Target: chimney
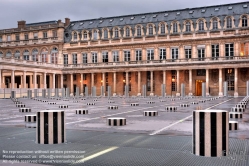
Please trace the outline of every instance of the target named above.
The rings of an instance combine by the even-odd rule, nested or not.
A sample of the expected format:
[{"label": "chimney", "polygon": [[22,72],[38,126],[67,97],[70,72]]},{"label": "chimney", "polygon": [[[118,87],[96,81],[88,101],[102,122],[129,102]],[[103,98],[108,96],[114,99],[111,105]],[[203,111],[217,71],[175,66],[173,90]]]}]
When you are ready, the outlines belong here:
[{"label": "chimney", "polygon": [[20,29],[25,27],[26,23],[26,21],[22,20],[23,21],[18,21],[18,28],[20,28]]},{"label": "chimney", "polygon": [[57,23],[60,24],[61,22],[61,20],[58,20]]},{"label": "chimney", "polygon": [[65,18],[65,27],[70,25],[70,19],[69,18]]}]

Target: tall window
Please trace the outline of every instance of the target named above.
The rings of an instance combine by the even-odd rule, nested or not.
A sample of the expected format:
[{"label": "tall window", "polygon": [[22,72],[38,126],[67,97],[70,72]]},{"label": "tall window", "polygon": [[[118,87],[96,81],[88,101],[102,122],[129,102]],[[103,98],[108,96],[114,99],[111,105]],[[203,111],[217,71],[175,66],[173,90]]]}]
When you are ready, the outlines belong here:
[{"label": "tall window", "polygon": [[214,60],[218,60],[219,54],[219,45],[218,44],[214,44],[213,46],[212,44],[212,59]]},{"label": "tall window", "polygon": [[83,53],[82,56],[83,64],[87,64],[87,53]]},{"label": "tall window", "polygon": [[77,63],[77,54],[72,54],[72,64],[76,65]]},{"label": "tall window", "polygon": [[147,60],[154,60],[154,49],[148,49],[147,52]]},{"label": "tall window", "polygon": [[104,33],[104,39],[108,39],[108,32],[105,28]]},{"label": "tall window", "polygon": [[137,36],[139,36],[140,38],[141,34],[141,26],[138,26],[137,29]]},{"label": "tall window", "polygon": [[97,52],[92,52],[92,63],[97,63]]},{"label": "tall window", "polygon": [[113,33],[115,33],[114,37],[117,38],[119,37],[119,32],[118,28],[115,28],[115,32]]},{"label": "tall window", "polygon": [[172,61],[178,59],[178,48],[171,48],[171,51]]},{"label": "tall window", "polygon": [[130,51],[126,50],[128,51],[124,51],[124,61],[128,61],[126,62],[130,61]]},{"label": "tall window", "polygon": [[93,35],[93,39],[96,40],[98,39],[98,34],[96,30],[95,30]]},{"label": "tall window", "polygon": [[24,38],[25,40],[29,40],[28,34],[24,34]]},{"label": "tall window", "polygon": [[86,30],[83,34],[83,39],[86,40],[87,40],[87,34]]},{"label": "tall window", "polygon": [[177,75],[175,70],[172,70],[171,73],[172,76],[171,81],[172,81],[171,84],[171,91],[177,91],[177,85],[176,87],[177,83],[176,81],[177,79]]},{"label": "tall window", "polygon": [[186,23],[186,32],[190,32],[191,30],[191,25],[189,21],[187,22]]},{"label": "tall window", "polygon": [[142,59],[142,50],[136,50],[136,61],[141,61]]},{"label": "tall window", "polygon": [[159,49],[160,55],[159,53],[160,59],[161,60],[165,60],[166,58],[166,49],[165,48],[161,48]]},{"label": "tall window", "polygon": [[227,28],[232,28],[232,21],[231,17],[228,17],[227,20]]},{"label": "tall window", "polygon": [[130,30],[127,26],[126,31],[126,37],[130,37]]},{"label": "tall window", "polygon": [[19,35],[16,35],[16,41],[19,41],[20,40]]},{"label": "tall window", "polygon": [[58,56],[58,49],[55,47],[54,47],[51,52],[51,63],[56,64],[58,63],[57,58],[58,60],[57,54]]},{"label": "tall window", "polygon": [[113,51],[113,62],[119,62],[119,56],[118,51]]},{"label": "tall window", "polygon": [[149,25],[149,35],[153,35],[153,26],[151,25]]},{"label": "tall window", "polygon": [[178,24],[177,23],[173,23],[173,33],[177,33],[178,31]]},{"label": "tall window", "polygon": [[192,55],[192,51],[191,48],[185,48],[185,58],[187,59],[191,59]]},{"label": "tall window", "polygon": [[161,24],[161,28],[160,26],[161,30],[161,34],[165,34],[165,24]]},{"label": "tall window", "polygon": [[218,28],[218,22],[216,18],[214,19],[213,20],[213,30],[217,30]]},{"label": "tall window", "polygon": [[234,69],[225,69],[225,81],[227,81],[228,85],[228,91],[234,91]]},{"label": "tall window", "polygon": [[25,60],[29,60],[29,51],[27,50],[25,50],[23,54],[23,59]]},{"label": "tall window", "polygon": [[43,38],[47,38],[47,32],[43,32]]},{"label": "tall window", "polygon": [[11,41],[11,36],[9,35],[7,35],[7,41]]},{"label": "tall window", "polygon": [[52,31],[53,37],[57,37],[57,31],[55,30]]},{"label": "tall window", "polygon": [[12,54],[9,50],[6,54],[6,58],[11,58],[12,56]]},{"label": "tall window", "polygon": [[73,36],[75,37],[73,37],[74,41],[77,41],[77,33],[75,31]]},{"label": "tall window", "polygon": [[227,59],[233,59],[234,53],[234,44],[225,44],[225,55]]},{"label": "tall window", "polygon": [[200,61],[204,61],[205,55],[205,48],[198,48],[198,60]]},{"label": "tall window", "polygon": [[[147,80],[146,78],[147,82],[147,91],[151,91],[151,79],[153,82],[153,90],[155,90],[155,87],[154,78],[151,78],[151,71],[147,71]],[[153,72],[153,71],[152,70],[152,72]],[[153,76],[154,76],[154,75],[153,74]]]},{"label": "tall window", "polygon": [[38,33],[36,32],[33,33],[33,38],[36,39],[38,39]]},{"label": "tall window", "polygon": [[35,48],[32,52],[32,60],[34,61],[38,61],[38,50],[36,49]]},{"label": "tall window", "polygon": [[18,51],[16,51],[14,57],[15,55],[15,59],[20,59],[20,51],[16,50]]},{"label": "tall window", "polygon": [[108,62],[108,53],[109,52],[105,51],[103,53],[102,51],[102,56],[103,62]]},{"label": "tall window", "polygon": [[199,31],[203,31],[204,29],[204,24],[203,20],[200,20],[199,23]]},{"label": "tall window", "polygon": [[242,27],[247,27],[248,25],[248,23],[247,16],[243,16],[242,19]]},{"label": "tall window", "polygon": [[68,64],[68,54],[64,54],[63,57],[64,61],[64,65],[67,66]]},{"label": "tall window", "polygon": [[41,53],[41,62],[47,63],[47,53],[48,53],[46,49],[43,49]]}]

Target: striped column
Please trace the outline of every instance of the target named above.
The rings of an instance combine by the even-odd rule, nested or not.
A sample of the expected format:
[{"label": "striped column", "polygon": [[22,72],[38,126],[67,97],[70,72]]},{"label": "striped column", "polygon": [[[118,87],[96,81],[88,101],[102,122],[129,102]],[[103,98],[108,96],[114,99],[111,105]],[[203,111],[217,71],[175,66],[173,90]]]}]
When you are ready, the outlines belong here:
[{"label": "striped column", "polygon": [[108,118],[107,121],[107,125],[112,126],[121,126],[126,125],[126,118],[115,117],[113,118]]},{"label": "striped column", "polygon": [[239,127],[238,122],[239,121],[229,121],[229,129],[230,131],[237,130],[238,130]]},{"label": "striped column", "polygon": [[229,137],[228,129],[229,119],[228,112],[224,110],[197,110],[193,111],[193,154],[200,155],[198,156],[215,157],[226,156],[228,153],[228,135]]},{"label": "striped column", "polygon": [[64,143],[66,139],[66,136],[64,124],[64,118],[65,114],[64,111],[60,110],[43,110],[45,111],[41,111],[37,112],[37,129],[36,142],[39,144],[55,144]]}]

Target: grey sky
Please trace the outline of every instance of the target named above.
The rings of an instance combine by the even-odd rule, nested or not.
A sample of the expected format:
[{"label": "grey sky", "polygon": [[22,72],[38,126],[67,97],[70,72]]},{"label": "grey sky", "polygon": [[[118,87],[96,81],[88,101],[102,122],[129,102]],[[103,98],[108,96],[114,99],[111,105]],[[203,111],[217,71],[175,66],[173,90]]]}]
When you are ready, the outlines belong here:
[{"label": "grey sky", "polygon": [[80,20],[97,18],[102,17],[107,17],[132,14],[162,11],[198,7],[224,4],[242,2],[244,1],[239,0],[170,0],[172,1],[166,0],[0,0],[0,29],[15,28],[17,27],[17,21],[24,20],[28,23],[48,21],[61,19],[64,23],[64,17],[69,17],[73,21]]}]

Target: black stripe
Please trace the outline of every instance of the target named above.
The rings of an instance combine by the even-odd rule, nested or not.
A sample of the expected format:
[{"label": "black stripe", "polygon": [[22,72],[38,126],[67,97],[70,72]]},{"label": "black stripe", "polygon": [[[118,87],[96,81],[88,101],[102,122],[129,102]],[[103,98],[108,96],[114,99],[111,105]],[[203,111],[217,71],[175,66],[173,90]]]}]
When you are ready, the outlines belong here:
[{"label": "black stripe", "polygon": [[34,116],[34,122],[36,122],[36,116]]},{"label": "black stripe", "polygon": [[31,122],[31,116],[28,116],[28,122]]},{"label": "black stripe", "polygon": [[62,142],[63,144],[65,140],[64,139],[64,134],[65,136],[64,129],[64,111],[62,111],[61,114],[61,138],[62,136],[61,140],[62,138]]},{"label": "black stripe", "polygon": [[234,126],[235,130],[238,130],[238,125],[239,124],[235,123],[235,128]]},{"label": "black stripe", "polygon": [[199,117],[200,115],[199,120],[200,118],[199,127],[200,127],[199,129],[200,131],[199,130],[200,144],[199,150],[200,152],[200,156],[204,156],[205,154],[205,114],[204,112],[200,112]]},{"label": "black stripe", "polygon": [[123,124],[123,120],[121,118],[120,120],[120,126],[124,125]]},{"label": "black stripe", "polygon": [[44,144],[48,144],[49,133],[48,128],[48,112],[44,112]]},{"label": "black stripe", "polygon": [[107,120],[109,121],[109,125],[111,125],[111,119]]},{"label": "black stripe", "polygon": [[58,144],[58,112],[53,112],[53,142],[54,144]]},{"label": "black stripe", "polygon": [[223,155],[226,156],[227,154],[226,143],[227,145],[226,138],[227,134],[228,134],[226,130],[227,119],[226,116],[226,112],[222,112],[222,147]]},{"label": "black stripe", "polygon": [[213,157],[217,156],[217,123],[216,125],[217,117],[217,113],[213,112],[211,112],[210,120],[211,128],[210,135],[211,133],[211,157]]},{"label": "black stripe", "polygon": [[233,124],[229,123],[229,130],[232,130],[232,125]]},{"label": "black stripe", "polygon": [[195,122],[196,124],[195,120],[195,116],[196,112],[194,110],[193,112],[193,154],[197,153],[196,152],[195,149],[196,145],[195,147],[196,142],[195,141],[195,135],[196,137],[195,133],[196,135],[195,130]]},{"label": "black stripe", "polygon": [[117,121],[118,120],[114,119],[114,126],[117,126]]},{"label": "black stripe", "polygon": [[124,125],[126,125],[126,119],[124,119]]},{"label": "black stripe", "polygon": [[38,133],[38,145],[40,142],[40,112],[37,113],[38,117],[38,121],[37,119],[38,127],[37,125]]}]

